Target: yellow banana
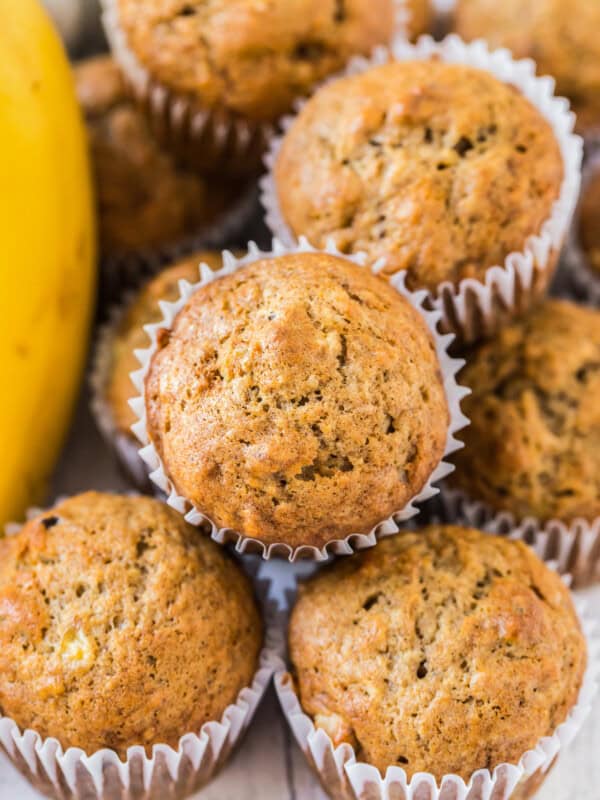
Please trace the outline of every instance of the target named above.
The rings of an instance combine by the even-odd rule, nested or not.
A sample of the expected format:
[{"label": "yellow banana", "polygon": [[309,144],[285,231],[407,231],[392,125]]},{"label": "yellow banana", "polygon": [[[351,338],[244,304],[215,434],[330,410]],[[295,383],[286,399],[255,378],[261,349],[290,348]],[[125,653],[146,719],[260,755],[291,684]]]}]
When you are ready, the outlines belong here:
[{"label": "yellow banana", "polygon": [[61,42],[38,0],[0,0],[0,223],[0,525],[10,519],[19,519],[27,506],[41,501],[65,436],[80,383],[92,311],[95,286],[95,239],[93,201],[85,134],[75,95],[72,75]]}]

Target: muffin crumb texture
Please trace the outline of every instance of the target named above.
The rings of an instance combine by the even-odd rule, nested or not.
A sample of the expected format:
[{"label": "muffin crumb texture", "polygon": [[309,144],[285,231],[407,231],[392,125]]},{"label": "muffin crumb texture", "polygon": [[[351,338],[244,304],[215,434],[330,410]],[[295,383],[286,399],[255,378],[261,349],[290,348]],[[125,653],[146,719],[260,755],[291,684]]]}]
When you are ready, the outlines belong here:
[{"label": "muffin crumb texture", "polygon": [[410,778],[418,771],[432,772],[438,781],[449,772],[468,780],[474,771],[516,761],[543,736],[551,735],[575,704],[586,664],[586,646],[568,591],[559,577],[545,566],[525,544],[454,526],[433,526],[415,533],[406,533],[384,540],[375,548],[326,568],[302,586],[292,615],[289,634],[290,653],[302,707],[336,744],[347,741],[357,750],[357,759],[377,766],[384,775],[388,766],[400,765]]},{"label": "muffin crumb texture", "polygon": [[253,679],[262,641],[261,622],[249,580],[221,549],[185,523],[177,513],[155,499],[88,493],[69,499],[25,524],[19,533],[0,540],[0,712],[16,721],[21,729],[31,728],[44,737],[57,737],[64,749],[75,745],[90,754],[106,746],[125,758],[127,747],[163,743],[177,748],[181,735],[198,731],[205,722],[220,719],[225,709]]},{"label": "muffin crumb texture", "polygon": [[[152,78],[177,93],[193,97],[204,108],[226,111],[258,122],[271,122],[290,109],[294,99],[305,95],[314,84],[342,68],[353,55],[368,55],[377,44],[387,44],[393,32],[395,7],[392,0],[289,0],[285,3],[258,3],[254,0],[165,0],[150,2],[146,0],[118,0],[119,21],[129,47]],[[420,21],[422,12],[418,2],[416,8]]]},{"label": "muffin crumb texture", "polygon": [[494,509],[510,511],[518,520],[530,515],[544,521],[554,518],[569,522],[579,517],[592,521],[600,515],[600,330],[600,312],[564,301],[547,300],[528,316],[500,331],[495,339],[476,348],[468,357],[459,379],[473,391],[464,401],[463,409],[472,424],[460,435],[466,446],[454,456],[457,469],[448,480],[474,499],[483,501]]},{"label": "muffin crumb texture", "polygon": [[318,91],[305,105],[284,138],[274,169],[276,190],[284,219],[295,236],[306,235],[313,244],[323,247],[330,236],[342,252],[365,252],[373,259],[385,256],[387,273],[407,270],[408,286],[434,291],[445,281],[455,286],[464,278],[483,279],[487,268],[502,264],[510,253],[523,250],[527,239],[540,231],[559,195],[563,174],[561,153],[549,123],[519,91],[486,72],[468,66],[432,61],[392,62],[331,83]]},{"label": "muffin crumb texture", "polygon": [[353,533],[367,533],[418,493],[443,455],[450,418],[434,342],[421,315],[387,282],[347,260],[322,253],[303,253],[258,261],[199,289],[179,313],[171,331],[164,331],[150,365],[145,391],[149,434],[178,493],[189,500],[220,528],[229,528],[267,543],[318,546]]}]

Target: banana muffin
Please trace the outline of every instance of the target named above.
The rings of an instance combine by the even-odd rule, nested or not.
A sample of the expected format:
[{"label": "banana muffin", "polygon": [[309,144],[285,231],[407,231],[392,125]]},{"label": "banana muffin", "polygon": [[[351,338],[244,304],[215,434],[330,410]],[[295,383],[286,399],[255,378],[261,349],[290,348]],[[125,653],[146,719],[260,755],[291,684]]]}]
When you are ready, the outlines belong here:
[{"label": "banana muffin", "polygon": [[323,547],[327,542],[357,533],[367,533],[418,494],[443,456],[450,417],[434,340],[422,317],[400,293],[370,271],[343,258],[321,253],[301,253],[259,260],[200,288],[180,311],[171,330],[159,331],[157,349],[150,362],[145,387],[148,434],[176,491],[219,527],[271,544]]},{"label": "banana muffin", "polygon": [[218,270],[222,265],[221,254],[214,251],[199,251],[193,255],[183,259],[166,268],[144,286],[131,303],[118,326],[112,345],[112,355],[106,381],[105,396],[116,430],[136,441],[130,429],[136,418],[128,402],[136,393],[129,375],[140,367],[134,353],[135,349],[143,349],[149,346],[148,334],[144,330],[145,325],[159,322],[163,317],[159,304],[160,299],[171,303],[179,297],[178,282],[183,279],[193,283],[199,279],[199,264],[204,261],[212,270]]},{"label": "banana muffin", "polygon": [[564,301],[549,299],[524,318],[501,331],[495,339],[476,348],[467,357],[467,364],[461,373],[461,381],[473,391],[464,401],[464,410],[471,423],[461,436],[467,446],[455,456],[456,470],[449,480],[451,484],[497,511],[510,511],[518,520],[531,515],[543,521],[557,519],[569,522],[579,517],[592,521],[600,515],[600,330],[600,312]]},{"label": "banana muffin", "polygon": [[494,0],[458,0],[455,15],[455,29],[466,40],[485,38],[494,47],[508,47],[517,58],[530,57],[536,61],[538,73],[550,75],[556,79],[558,93],[569,97],[578,117],[578,126],[581,131],[598,126],[600,122],[600,41],[597,34],[600,27],[600,4],[594,0],[577,0],[567,3],[562,0],[508,0],[501,2]]},{"label": "banana muffin", "polygon": [[564,169],[560,149],[549,122],[515,87],[501,82],[487,71],[434,59],[423,61],[393,61],[332,82],[316,92],[300,112],[285,135],[274,165],[274,184],[282,217],[294,236],[305,235],[314,245],[322,246],[330,237],[342,252],[366,252],[371,259],[386,257],[386,273],[406,270],[409,287],[435,291],[446,281],[455,286],[466,277],[482,281],[489,267],[502,264],[510,253],[523,250],[529,237],[539,233],[560,193]]},{"label": "banana muffin", "polygon": [[218,0],[212,3],[195,0],[115,0],[119,26],[128,47],[151,78],[175,94],[192,98],[202,108],[228,113],[253,122],[273,122],[290,109],[294,99],[307,93],[315,83],[341,68],[353,55],[370,53],[374,46],[388,42],[394,30],[395,3],[391,0],[288,0],[276,3],[258,3],[253,0]]},{"label": "banana muffin", "polygon": [[587,265],[593,270],[594,274],[600,277],[600,169],[596,167],[585,187],[581,197],[579,209],[579,242],[585,257]]},{"label": "banana muffin", "polygon": [[106,257],[150,251],[173,245],[198,233],[217,218],[238,195],[241,187],[221,181],[209,181],[198,174],[179,168],[170,155],[161,150],[151,134],[147,122],[128,94],[120,71],[110,56],[98,56],[75,65],[75,76],[78,96],[84,113],[89,137],[97,198],[99,235],[101,254]]},{"label": "banana muffin", "polygon": [[21,729],[31,728],[44,737],[56,737],[64,748],[75,746],[91,753],[106,746],[124,757],[129,746],[165,743],[177,749],[181,735],[198,732],[205,721],[220,720],[225,709],[254,678],[262,641],[262,625],[250,582],[224,551],[184,522],[179,514],[156,500],[88,492],[65,501],[26,523],[18,534],[0,540],[0,712],[14,720]]},{"label": "banana muffin", "polygon": [[300,587],[289,628],[290,659],[301,706],[337,745],[345,741],[355,748],[358,760],[372,764],[384,773],[388,766],[402,766],[409,778],[419,771],[432,773],[438,781],[448,772],[468,780],[476,769],[492,769],[504,762],[515,763],[544,736],[550,736],[576,703],[586,664],[586,644],[568,591],[560,579],[524,544],[471,529],[449,526],[433,526],[384,540],[376,548],[332,564]]}]

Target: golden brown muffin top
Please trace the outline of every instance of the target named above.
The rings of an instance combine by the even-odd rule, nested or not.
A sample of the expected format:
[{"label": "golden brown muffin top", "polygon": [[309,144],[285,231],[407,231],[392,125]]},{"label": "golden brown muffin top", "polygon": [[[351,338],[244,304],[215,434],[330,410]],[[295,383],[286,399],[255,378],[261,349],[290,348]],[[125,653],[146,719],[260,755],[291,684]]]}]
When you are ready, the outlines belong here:
[{"label": "golden brown muffin top", "polygon": [[211,222],[223,211],[239,189],[232,185],[210,184],[200,176],[178,168],[170,156],[159,148],[152,136],[143,114],[135,106],[126,89],[117,65],[110,56],[99,56],[79,63],[75,68],[77,92],[85,117],[89,137],[97,197],[100,245],[103,255],[115,255],[173,244],[186,236],[194,234]]},{"label": "golden brown muffin top", "polygon": [[580,202],[579,213],[579,234],[581,246],[585,254],[588,265],[600,275],[600,169],[597,169],[584,189]]},{"label": "golden brown muffin top", "polygon": [[493,47],[503,46],[510,49],[517,58],[530,57],[536,61],[539,74],[552,75],[557,81],[557,93],[569,97],[578,115],[578,127],[583,130],[600,124],[600,41],[597,34],[600,29],[600,4],[595,0],[574,0],[568,3],[563,0],[508,0],[501,2],[494,0],[458,0],[455,24],[456,31],[467,40],[484,37]]},{"label": "golden brown muffin top", "polygon": [[90,753],[107,746],[123,757],[128,746],[166,743],[176,748],[182,734],[199,731],[205,721],[219,720],[226,707],[235,701],[240,690],[252,682],[262,641],[261,624],[250,582],[224,551],[184,522],[181,516],[157,500],[90,492],[71,498],[26,523],[17,535],[0,540],[0,712],[14,719],[21,728],[32,728],[43,737],[55,736],[64,747],[78,746]]},{"label": "golden brown muffin top", "polygon": [[473,390],[464,402],[463,410],[472,423],[461,435],[467,446],[455,456],[457,468],[450,480],[474,499],[482,500],[494,509],[511,511],[518,519],[531,515],[543,520],[557,518],[568,522],[579,516],[591,520],[600,515],[600,331],[600,312],[563,301],[547,300],[526,317],[500,331],[495,339],[476,348],[468,357],[459,380]]},{"label": "golden brown muffin top", "polygon": [[374,46],[388,42],[393,31],[394,17],[394,0],[288,0],[284,3],[272,0],[190,0],[118,0],[119,21],[129,47],[152,77],[175,92],[190,95],[205,107],[225,110],[258,121],[273,121],[290,109],[295,98],[306,94],[315,83],[343,67],[350,57],[357,54],[369,54]]},{"label": "golden brown muffin top", "polygon": [[158,304],[161,299],[171,302],[179,298],[178,282],[183,279],[192,282],[199,280],[199,264],[204,261],[212,270],[217,270],[222,266],[221,253],[213,251],[200,251],[164,269],[141,289],[127,310],[118,326],[114,340],[110,371],[107,377],[106,396],[117,431],[135,438],[130,429],[136,417],[129,405],[129,400],[137,395],[129,375],[140,367],[138,360],[134,354],[134,350],[147,348],[149,344],[148,334],[144,331],[143,326],[161,321],[163,316]]},{"label": "golden brown muffin top", "polygon": [[376,548],[335,563],[301,586],[289,629],[290,653],[303,710],[337,743],[348,742],[356,748],[358,759],[373,764],[384,773],[388,766],[401,765],[410,777],[419,771],[432,772],[439,781],[445,773],[455,773],[468,780],[474,771],[507,762],[516,763],[524,753],[563,722],[576,700],[586,664],[586,646],[569,593],[559,577],[545,566],[525,544],[495,537],[468,528],[432,526],[416,533],[401,534],[381,541]]},{"label": "golden brown muffin top", "polygon": [[388,273],[408,269],[408,286],[433,290],[446,280],[455,285],[466,277],[482,279],[488,267],[501,264],[512,251],[522,250],[528,237],[539,232],[560,192],[563,169],[559,148],[549,124],[515,88],[476,68],[434,61],[394,62],[333,82],[316,92],[304,107],[285,136],[275,167],[275,180],[283,216],[293,232],[321,246],[330,236],[343,252],[366,252],[371,258],[386,257]]},{"label": "golden brown muffin top", "polygon": [[418,494],[444,453],[449,415],[434,342],[420,314],[389,283],[347,260],[322,253],[300,253],[256,262],[199,289],[178,315],[172,331],[159,338],[159,347],[151,362],[146,384],[148,432],[176,489],[219,526],[265,542],[322,547],[328,541],[355,533],[366,533]]}]

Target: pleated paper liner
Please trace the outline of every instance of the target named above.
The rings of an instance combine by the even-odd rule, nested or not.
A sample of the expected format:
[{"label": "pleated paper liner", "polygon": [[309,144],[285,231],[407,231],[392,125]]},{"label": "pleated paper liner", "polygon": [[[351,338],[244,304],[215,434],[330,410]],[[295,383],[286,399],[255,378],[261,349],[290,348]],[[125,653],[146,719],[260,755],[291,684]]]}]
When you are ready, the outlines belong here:
[{"label": "pleated paper liner", "polygon": [[440,502],[443,520],[450,522],[461,522],[488,532],[521,540],[532,547],[541,559],[555,561],[560,574],[571,575],[574,588],[581,588],[600,580],[600,517],[592,521],[581,519],[568,523],[558,520],[540,521],[532,517],[519,520],[508,512],[497,512],[484,503],[470,498],[461,491],[444,486],[440,494]]},{"label": "pleated paper liner", "polygon": [[447,774],[438,782],[432,773],[417,773],[409,780],[403,768],[391,764],[384,775],[374,766],[359,761],[354,748],[348,744],[335,745],[325,730],[316,728],[311,717],[302,710],[291,675],[285,666],[275,672],[275,688],[284,714],[296,741],[328,794],[334,800],[510,800],[527,800],[544,780],[555,761],[577,734],[590,711],[600,678],[600,641],[595,620],[586,613],[584,602],[574,596],[574,602],[588,646],[588,663],[576,705],[571,710],[566,719],[550,736],[542,738],[535,747],[523,754],[518,763],[502,763],[491,772],[487,769],[478,770],[466,781],[457,775]]},{"label": "pleated paper liner", "polygon": [[[150,479],[145,465],[139,455],[139,447],[135,436],[129,431],[123,432],[117,425],[107,397],[108,386],[113,366],[114,346],[120,324],[134,295],[131,291],[123,296],[121,305],[112,307],[109,312],[107,321],[100,327],[96,338],[89,379],[91,395],[90,406],[96,425],[106,445],[112,452],[121,471],[125,477],[136,489],[145,494],[154,494],[164,499],[159,489]],[[132,396],[136,393],[132,383],[131,390]]]},{"label": "pleated paper liner", "polygon": [[[201,170],[239,175],[254,175],[260,172],[261,159],[268,142],[276,127],[276,123],[261,123],[244,118],[224,108],[214,109],[204,108],[197,98],[173,91],[152,77],[128,46],[126,35],[120,26],[118,0],[101,0],[104,27],[113,53],[126,76],[138,101],[143,107],[158,140],[183,161]],[[410,19],[410,11],[404,0],[394,0],[396,23],[389,37],[405,37]]]},{"label": "pleated paper liner", "polygon": [[[57,800],[178,800],[188,796],[210,781],[224,764],[242,739],[271,680],[274,669],[280,666],[283,643],[282,627],[276,607],[270,598],[270,581],[255,578],[259,567],[247,560],[240,565],[251,575],[263,613],[264,639],[252,685],[240,690],[236,701],[225,709],[220,720],[206,722],[199,731],[188,732],[182,735],[177,750],[165,744],[154,744],[151,757],[147,756],[143,746],[129,747],[126,760],[121,760],[115,751],[106,748],[89,754],[78,748],[63,749],[55,738],[43,738],[33,730],[21,730],[10,717],[0,716],[0,748],[19,771],[42,793]],[[7,526],[7,536],[16,533],[20,525]],[[27,519],[37,516],[41,509],[28,510]]]},{"label": "pleated paper liner", "polygon": [[[554,96],[554,82],[550,77],[536,77],[534,61],[528,60],[514,60],[507,49],[491,51],[483,40],[467,44],[454,34],[437,43],[429,36],[421,37],[415,45],[398,38],[390,49],[378,48],[371,59],[355,58],[345,71],[325,82],[347,75],[355,75],[392,60],[409,61],[436,58],[448,63],[468,65],[489,72],[501,81],[515,86],[539,111],[552,127],[562,155],[564,171],[559,197],[553,206],[552,213],[541,227],[540,232],[523,243],[523,250],[509,254],[503,263],[487,269],[484,280],[465,278],[456,286],[449,282],[442,283],[427,297],[429,306],[442,314],[442,330],[454,332],[461,343],[469,343],[491,335],[509,320],[525,311],[545,293],[553,276],[579,194],[583,141],[574,134],[574,115],[570,112],[568,100]],[[273,173],[283,136],[272,138],[265,162],[268,172],[261,182],[261,200],[266,213],[265,219],[272,233],[286,245],[290,245],[296,240],[282,214]],[[296,115],[286,117],[281,123],[285,132],[291,127]],[[304,103],[298,102],[297,113]]]},{"label": "pleated paper liner", "polygon": [[[324,250],[315,250],[302,238],[297,246],[285,247],[274,239],[272,251],[261,251],[254,243],[250,243],[247,256],[236,258],[227,251],[223,253],[223,267],[218,271],[211,271],[206,264],[200,265],[200,281],[192,285],[184,281],[180,282],[181,297],[174,303],[160,302],[164,317],[161,322],[144,327],[152,341],[148,349],[135,351],[142,368],[130,375],[140,395],[130,403],[139,421],[131,428],[142,444],[140,455],[149,468],[152,481],[166,494],[168,503],[182,514],[191,525],[204,526],[214,540],[222,544],[233,541],[238,552],[258,552],[266,559],[276,556],[288,558],[291,562],[300,557],[323,561],[331,554],[350,554],[355,550],[375,545],[379,537],[396,533],[401,523],[419,512],[414,504],[422,502],[436,494],[438,490],[432,486],[454,469],[444,459],[462,445],[455,437],[456,432],[466,425],[467,421],[460,409],[460,401],[469,391],[456,383],[456,375],[464,362],[450,357],[447,351],[453,338],[451,334],[440,335],[438,328],[441,311],[424,309],[425,292],[411,292],[405,286],[403,272],[393,277],[392,284],[422,316],[433,338],[443,377],[450,418],[444,455],[421,490],[407,505],[381,521],[367,533],[352,534],[344,538],[330,541],[322,548],[306,545],[294,548],[283,542],[268,545],[228,528],[220,528],[186,498],[178,493],[148,435],[144,394],[145,378],[153,355],[156,351],[158,331],[171,329],[176,316],[191,296],[203,286],[258,260],[302,252],[325,252],[366,268],[364,255],[347,256],[342,254],[331,245]],[[383,265],[381,261],[370,268],[376,273]]]}]

